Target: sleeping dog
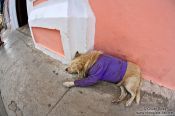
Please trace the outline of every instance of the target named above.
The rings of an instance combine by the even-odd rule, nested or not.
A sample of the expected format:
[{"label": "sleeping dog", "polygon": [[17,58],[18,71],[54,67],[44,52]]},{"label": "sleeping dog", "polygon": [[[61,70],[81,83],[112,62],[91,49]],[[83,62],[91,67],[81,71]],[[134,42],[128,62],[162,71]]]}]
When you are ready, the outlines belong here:
[{"label": "sleeping dog", "polygon": [[81,79],[69,82],[64,82],[63,85],[67,87],[75,87],[73,86],[80,87],[85,87],[90,86],[95,84],[99,81],[105,81],[113,83],[120,87],[121,91],[121,94],[119,98],[114,98],[112,102],[113,103],[117,103],[123,100],[127,95],[127,93],[131,93],[131,98],[126,102],[126,106],[130,106],[134,99],[136,98],[136,103],[139,104],[140,98],[141,75],[141,71],[139,66],[131,62],[123,60],[119,58],[104,54],[102,52],[98,51],[92,51],[84,54],[76,53],[75,57],[70,64],[65,70],[70,74],[77,73]]}]

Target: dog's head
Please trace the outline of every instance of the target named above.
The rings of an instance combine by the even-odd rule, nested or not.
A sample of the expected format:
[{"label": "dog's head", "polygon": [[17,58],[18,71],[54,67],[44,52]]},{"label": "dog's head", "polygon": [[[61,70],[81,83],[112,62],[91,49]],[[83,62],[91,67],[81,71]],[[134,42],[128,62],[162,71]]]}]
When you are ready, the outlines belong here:
[{"label": "dog's head", "polygon": [[71,74],[77,74],[81,77],[85,77],[86,74],[88,70],[96,61],[96,60],[101,53],[102,52],[95,51],[83,54],[81,54],[77,51],[74,58],[65,70],[66,71]]},{"label": "dog's head", "polygon": [[65,70],[66,71],[71,74],[80,74],[80,71],[81,73],[84,67],[84,63],[82,62],[84,62],[82,56],[84,54],[81,54],[77,51],[74,58]]}]

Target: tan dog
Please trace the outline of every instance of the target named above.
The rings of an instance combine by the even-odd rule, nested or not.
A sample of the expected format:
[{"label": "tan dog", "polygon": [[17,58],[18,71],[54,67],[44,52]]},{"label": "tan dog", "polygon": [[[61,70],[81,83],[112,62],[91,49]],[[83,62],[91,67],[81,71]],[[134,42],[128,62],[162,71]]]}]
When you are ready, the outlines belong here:
[{"label": "tan dog", "polygon": [[[119,98],[118,99],[114,98],[115,99],[111,102],[113,103],[117,103],[121,101],[127,96],[127,92],[131,94],[131,98],[126,102],[126,106],[130,106],[134,99],[136,98],[136,103],[139,104],[140,100],[140,95],[141,77],[141,72],[140,68],[136,64],[129,62],[127,62],[127,67],[124,75],[121,81],[115,84],[120,87],[121,91],[121,94]],[[86,76],[93,65],[95,65],[98,59],[102,53],[98,51],[91,51],[91,52],[83,54],[80,54],[77,52],[74,59],[73,59],[71,63],[66,70],[69,73],[76,73],[81,77],[86,77]],[[72,82],[64,82],[63,85],[67,87],[72,87],[77,85],[76,82],[76,81]],[[95,84],[93,81],[93,83],[91,82],[92,80],[85,79],[84,81],[89,81],[90,84],[88,86]]]}]

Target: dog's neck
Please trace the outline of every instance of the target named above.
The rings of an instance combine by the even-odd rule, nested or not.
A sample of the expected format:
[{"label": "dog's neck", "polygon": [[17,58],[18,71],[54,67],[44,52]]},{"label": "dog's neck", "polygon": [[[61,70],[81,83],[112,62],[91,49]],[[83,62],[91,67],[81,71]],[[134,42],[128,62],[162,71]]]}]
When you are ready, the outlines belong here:
[{"label": "dog's neck", "polygon": [[98,51],[94,51],[96,52],[93,52],[87,55],[87,61],[85,62],[83,70],[80,72],[80,76],[85,77],[86,77],[86,75],[91,67],[93,66],[99,57],[102,53]]}]

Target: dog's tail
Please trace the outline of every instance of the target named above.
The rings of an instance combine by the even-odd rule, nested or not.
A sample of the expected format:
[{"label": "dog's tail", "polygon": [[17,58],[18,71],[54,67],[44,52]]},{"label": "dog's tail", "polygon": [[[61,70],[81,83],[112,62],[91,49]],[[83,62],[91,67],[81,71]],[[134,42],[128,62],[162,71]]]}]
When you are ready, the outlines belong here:
[{"label": "dog's tail", "polygon": [[140,81],[139,86],[137,90],[136,97],[136,103],[139,104],[140,100],[140,91],[142,83],[142,78],[140,78]]}]

